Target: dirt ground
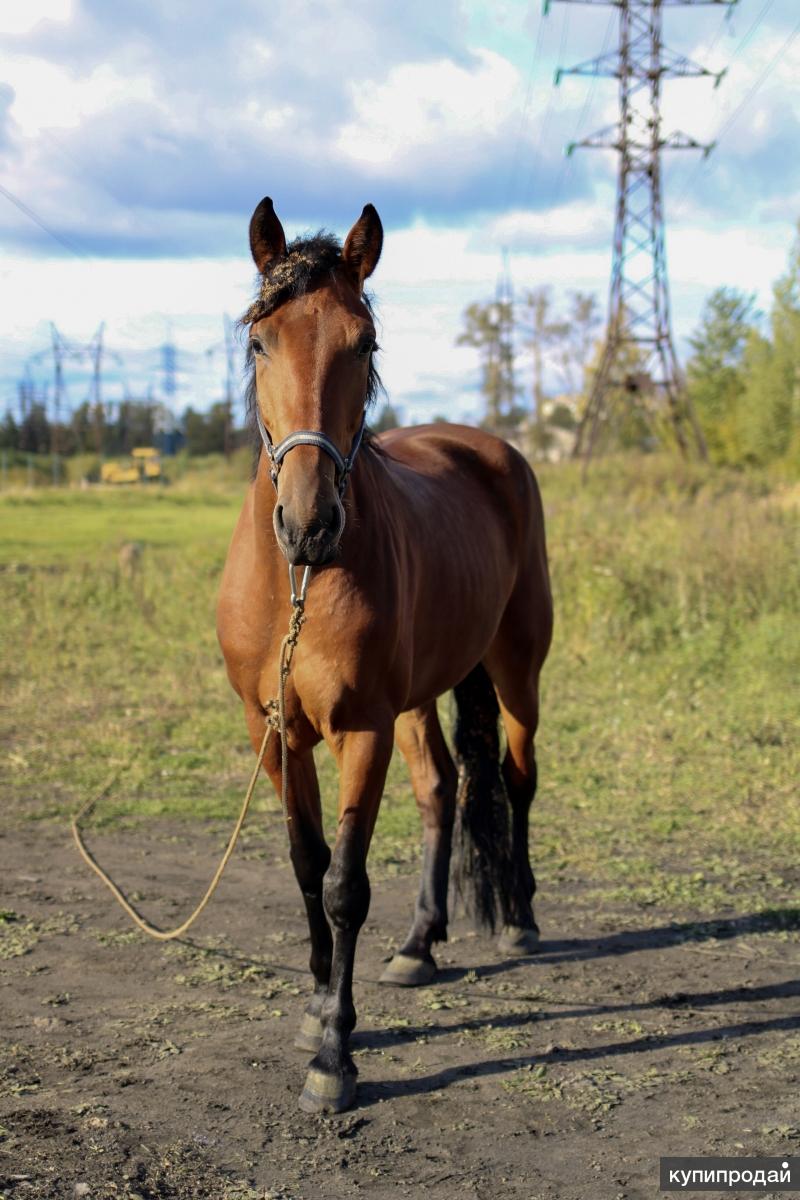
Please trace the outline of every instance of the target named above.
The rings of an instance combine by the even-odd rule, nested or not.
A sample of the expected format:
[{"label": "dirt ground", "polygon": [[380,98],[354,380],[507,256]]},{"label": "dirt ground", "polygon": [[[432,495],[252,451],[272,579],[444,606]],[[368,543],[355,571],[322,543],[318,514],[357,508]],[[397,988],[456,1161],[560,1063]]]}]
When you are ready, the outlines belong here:
[{"label": "dirt ground", "polygon": [[[0,1069],[0,1195],[5,1199],[207,1198],[230,1200],[420,1196],[433,1187],[441,1200],[497,1197],[630,1200],[657,1196],[659,1154],[797,1154],[800,1137],[800,1027],[796,913],[733,911],[678,922],[659,909],[600,907],[590,885],[542,888],[538,911],[544,942],[536,959],[504,961],[489,938],[475,936],[463,917],[453,923],[451,942],[439,949],[440,975],[432,986],[412,991],[384,988],[375,981],[410,917],[416,875],[373,872],[373,902],[356,963],[358,1105],[338,1118],[307,1118],[297,1108],[307,1057],[291,1045],[309,987],[305,922],[279,833],[247,840],[193,937],[164,946],[140,937],[80,861],[64,829],[41,823],[0,836],[4,921],[0,928],[4,1044]],[[176,923],[208,878],[224,831],[153,824],[147,834],[120,831],[91,838],[94,848],[154,918]]]}]

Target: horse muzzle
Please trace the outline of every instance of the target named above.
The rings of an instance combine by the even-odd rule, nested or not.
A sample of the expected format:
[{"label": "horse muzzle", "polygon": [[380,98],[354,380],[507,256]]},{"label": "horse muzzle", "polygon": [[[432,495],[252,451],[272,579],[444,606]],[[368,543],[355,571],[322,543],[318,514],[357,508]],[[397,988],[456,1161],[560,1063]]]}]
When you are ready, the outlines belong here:
[{"label": "horse muzzle", "polygon": [[281,551],[291,566],[305,566],[320,567],[328,564],[338,557],[345,520],[342,503],[337,497],[330,510],[304,521],[297,520],[285,506],[279,503],[275,506],[273,521],[276,537]]}]

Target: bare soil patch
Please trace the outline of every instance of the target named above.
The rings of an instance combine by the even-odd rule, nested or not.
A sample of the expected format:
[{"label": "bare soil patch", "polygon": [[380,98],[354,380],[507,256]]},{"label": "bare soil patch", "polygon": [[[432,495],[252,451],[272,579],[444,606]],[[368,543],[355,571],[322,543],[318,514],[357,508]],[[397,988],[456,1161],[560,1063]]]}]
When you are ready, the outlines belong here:
[{"label": "bare soil patch", "polygon": [[[0,1195],[7,1199],[243,1200],[418,1196],[435,1187],[438,1200],[492,1197],[631,1200],[657,1196],[659,1154],[797,1154],[800,1140],[800,1027],[797,910],[725,911],[677,921],[659,907],[603,904],[592,884],[549,886],[539,897],[542,950],[534,960],[503,960],[491,939],[474,935],[464,917],[454,921],[451,942],[439,948],[440,975],[431,986],[409,992],[381,987],[376,979],[410,918],[417,875],[374,871],[372,907],[357,959],[359,1095],[355,1109],[336,1118],[308,1118],[296,1109],[307,1059],[291,1045],[309,987],[305,919],[279,832],[246,843],[193,937],[162,947],[137,933],[82,864],[62,827],[30,824],[1,836],[2,876],[0,959],[5,1040],[0,1061]],[[119,831],[91,839],[98,852],[154,918],[172,924],[205,886],[224,831],[215,825],[156,824],[147,833]]]}]

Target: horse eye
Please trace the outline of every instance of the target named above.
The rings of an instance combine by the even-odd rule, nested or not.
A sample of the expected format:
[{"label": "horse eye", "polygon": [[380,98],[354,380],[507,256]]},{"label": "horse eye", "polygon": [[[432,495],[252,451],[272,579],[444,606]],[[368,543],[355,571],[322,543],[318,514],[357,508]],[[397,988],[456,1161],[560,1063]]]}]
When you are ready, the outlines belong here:
[{"label": "horse eye", "polygon": [[250,339],[250,349],[257,355],[266,355],[266,351],[262,343],[256,339]]},{"label": "horse eye", "polygon": [[377,345],[374,337],[368,335],[360,340],[357,348],[357,352],[360,357],[365,357],[377,349]]}]

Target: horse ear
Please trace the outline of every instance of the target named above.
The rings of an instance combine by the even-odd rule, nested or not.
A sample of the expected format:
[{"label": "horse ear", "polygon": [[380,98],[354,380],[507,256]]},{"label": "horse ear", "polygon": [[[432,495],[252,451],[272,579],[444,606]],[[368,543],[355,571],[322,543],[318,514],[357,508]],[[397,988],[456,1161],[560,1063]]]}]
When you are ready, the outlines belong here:
[{"label": "horse ear", "polygon": [[343,258],[358,284],[360,291],[364,282],[373,272],[378,262],[381,253],[383,238],[383,229],[378,213],[372,204],[366,204],[360,217],[348,234],[343,251]]},{"label": "horse ear", "polygon": [[274,210],[272,199],[266,196],[256,208],[251,219],[249,229],[249,239],[252,256],[259,272],[263,273],[270,262],[286,254],[286,240],[283,228]]}]

